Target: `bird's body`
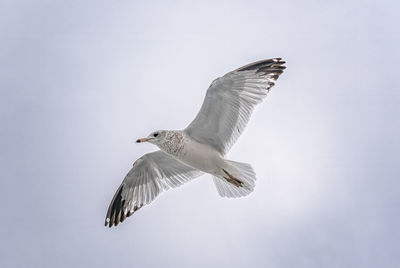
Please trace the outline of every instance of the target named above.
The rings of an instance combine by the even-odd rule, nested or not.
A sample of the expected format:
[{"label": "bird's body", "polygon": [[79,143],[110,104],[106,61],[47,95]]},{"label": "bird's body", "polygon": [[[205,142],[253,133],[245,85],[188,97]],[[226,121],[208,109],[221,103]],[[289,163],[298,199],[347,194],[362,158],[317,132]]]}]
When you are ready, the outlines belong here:
[{"label": "bird's body", "polygon": [[105,224],[111,226],[116,225],[145,205],[151,202],[160,192],[169,188],[179,186],[205,173],[212,175],[219,194],[223,197],[240,197],[248,195],[254,189],[256,177],[251,165],[226,159],[226,154],[245,128],[255,106],[262,101],[285,68],[280,58],[274,58],[253,63],[240,68],[214,80],[208,90],[203,104],[196,118],[184,130],[162,130],[151,133],[148,137],[137,140],[137,142],[149,142],[159,147],[160,151],[147,154],[137,160],[118,189],[108,209]]},{"label": "bird's body", "polygon": [[172,131],[167,131],[167,137],[166,141],[158,145],[161,150],[169,154],[184,164],[197,169],[203,172],[208,173],[213,175],[218,173],[218,167],[221,166],[223,167],[224,159],[222,155],[217,151],[209,145],[200,143],[192,138],[182,130],[174,130]]}]

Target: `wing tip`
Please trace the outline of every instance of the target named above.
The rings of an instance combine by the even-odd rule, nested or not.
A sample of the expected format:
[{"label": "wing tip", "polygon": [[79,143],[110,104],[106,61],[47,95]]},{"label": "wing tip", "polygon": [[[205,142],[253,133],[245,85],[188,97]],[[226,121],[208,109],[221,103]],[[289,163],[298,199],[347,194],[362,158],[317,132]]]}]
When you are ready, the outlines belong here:
[{"label": "wing tip", "polygon": [[283,71],[287,67],[283,65],[287,63],[281,59],[283,58],[272,58],[270,59],[262,60],[251,63],[237,69],[238,72],[245,71],[255,70],[257,72],[255,73],[260,73],[276,75],[277,73],[278,77]]},{"label": "wing tip", "polygon": [[126,205],[125,204],[125,200],[122,200],[122,197],[123,185],[121,185],[110,204],[109,209],[108,209],[105,221],[105,226],[110,228],[113,226],[117,226],[118,224],[123,222],[126,218],[131,216],[132,215],[144,205],[142,204],[138,206],[135,205],[132,210],[128,210]]},{"label": "wing tip", "polygon": [[270,59],[262,60],[251,63],[240,68],[235,71],[241,72],[244,71],[255,71],[256,74],[260,74],[268,79],[268,85],[266,89],[269,92],[270,89],[274,86],[276,81],[286,68],[284,65],[286,62],[281,59],[283,58],[272,58]]},{"label": "wing tip", "polygon": [[121,185],[118,189],[111,202],[108,210],[106,216],[105,222],[105,226],[107,226],[111,228],[112,226],[116,226],[120,223],[124,221],[127,216],[126,209],[125,200],[122,199],[122,192],[125,186]]}]

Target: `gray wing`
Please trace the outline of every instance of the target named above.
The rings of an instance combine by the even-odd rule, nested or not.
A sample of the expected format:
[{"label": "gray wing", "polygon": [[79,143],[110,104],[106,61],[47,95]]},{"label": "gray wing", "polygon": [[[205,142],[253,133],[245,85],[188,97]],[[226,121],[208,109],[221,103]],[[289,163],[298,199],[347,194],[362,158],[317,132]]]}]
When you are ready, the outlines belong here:
[{"label": "gray wing", "polygon": [[274,58],[256,62],[242,67],[223,76],[213,81],[213,82],[207,91],[205,99],[201,108],[195,119],[191,123],[184,131],[198,142],[208,144],[217,149],[222,155],[226,154],[245,128],[255,106],[263,100],[269,91],[285,68],[284,63],[280,58]]},{"label": "gray wing", "polygon": [[202,172],[183,164],[166,153],[161,151],[157,151],[145,155],[140,158],[133,164],[133,168],[127,174],[122,183],[116,192],[111,202],[106,215],[105,225],[111,227],[114,225],[117,226],[119,222],[122,222],[143,206],[154,200],[159,193],[172,187],[177,187],[190,180],[200,176]]}]

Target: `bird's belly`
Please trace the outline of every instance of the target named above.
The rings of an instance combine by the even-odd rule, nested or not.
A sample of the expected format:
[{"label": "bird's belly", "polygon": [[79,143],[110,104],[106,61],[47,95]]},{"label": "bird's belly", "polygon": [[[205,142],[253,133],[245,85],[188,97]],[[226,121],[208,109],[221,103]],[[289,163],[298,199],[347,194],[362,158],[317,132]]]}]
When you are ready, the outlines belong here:
[{"label": "bird's belly", "polygon": [[223,161],[223,157],[221,156],[219,152],[209,146],[193,141],[189,142],[191,143],[186,144],[180,156],[176,157],[182,162],[197,169],[207,173],[213,174],[217,174],[219,170],[219,166],[221,166]]}]

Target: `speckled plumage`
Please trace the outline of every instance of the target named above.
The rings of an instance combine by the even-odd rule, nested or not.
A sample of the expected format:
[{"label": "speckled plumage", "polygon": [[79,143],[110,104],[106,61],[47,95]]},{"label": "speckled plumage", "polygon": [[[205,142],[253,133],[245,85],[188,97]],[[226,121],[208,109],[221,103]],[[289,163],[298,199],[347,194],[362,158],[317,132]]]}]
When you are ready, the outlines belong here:
[{"label": "speckled plumage", "polygon": [[165,139],[159,144],[158,145],[163,151],[174,156],[180,156],[185,146],[185,142],[183,132],[178,130],[173,130],[175,131],[167,131],[165,137]]}]

